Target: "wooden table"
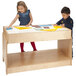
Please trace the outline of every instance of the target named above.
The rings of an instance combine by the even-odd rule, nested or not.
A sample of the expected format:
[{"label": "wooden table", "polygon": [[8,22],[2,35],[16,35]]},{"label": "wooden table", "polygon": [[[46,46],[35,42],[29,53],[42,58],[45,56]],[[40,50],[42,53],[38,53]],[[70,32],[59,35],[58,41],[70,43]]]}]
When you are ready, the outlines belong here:
[{"label": "wooden table", "polygon": [[[25,31],[19,30],[14,31],[16,30],[14,29],[10,31],[6,30],[6,26],[4,26],[3,29],[3,60],[5,61],[6,67],[6,74],[10,73],[19,72],[30,70],[40,69],[47,68],[55,67],[60,66],[72,65],[72,45],[71,30],[67,28],[65,28],[61,30],[57,30],[52,32],[38,31],[33,30],[32,32],[28,30],[28,33],[25,29]],[[51,40],[58,40],[58,48],[56,49],[50,50],[52,49],[48,50],[37,51],[18,53],[8,54],[8,52],[7,48],[8,44],[15,43],[27,42],[38,41],[48,41]],[[50,47],[52,46],[50,45],[49,45]]]}]

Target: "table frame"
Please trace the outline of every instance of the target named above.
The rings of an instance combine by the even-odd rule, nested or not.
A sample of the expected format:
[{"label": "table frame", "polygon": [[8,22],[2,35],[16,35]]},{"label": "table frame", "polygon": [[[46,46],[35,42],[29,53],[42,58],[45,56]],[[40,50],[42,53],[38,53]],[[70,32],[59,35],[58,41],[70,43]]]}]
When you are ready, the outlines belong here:
[{"label": "table frame", "polygon": [[[3,29],[3,61],[5,61],[6,67],[6,74],[10,73],[19,72],[30,70],[40,69],[54,67],[61,66],[72,65],[72,43],[71,30],[67,28],[69,30],[63,30],[51,32],[32,32],[28,33],[30,32],[22,33],[12,34],[8,34],[7,29],[6,31],[6,26],[4,26]],[[58,40],[58,49],[53,50],[49,49],[51,50],[36,51],[28,52],[20,53],[8,54],[8,44],[15,43],[27,42],[36,41],[48,41],[51,40]],[[13,63],[14,59],[13,60],[14,55],[17,59],[17,54],[20,58],[18,58],[19,60],[17,60],[21,63]],[[43,59],[40,61],[41,58],[39,57],[45,58],[45,60]],[[52,55],[56,55],[56,57],[55,57]],[[26,58],[30,58],[29,57],[31,56],[31,58],[29,59]],[[21,61],[20,59],[21,57],[22,59]],[[48,54],[50,53],[51,55]],[[29,62],[27,61],[29,60]],[[26,59],[26,62],[25,60]]]}]

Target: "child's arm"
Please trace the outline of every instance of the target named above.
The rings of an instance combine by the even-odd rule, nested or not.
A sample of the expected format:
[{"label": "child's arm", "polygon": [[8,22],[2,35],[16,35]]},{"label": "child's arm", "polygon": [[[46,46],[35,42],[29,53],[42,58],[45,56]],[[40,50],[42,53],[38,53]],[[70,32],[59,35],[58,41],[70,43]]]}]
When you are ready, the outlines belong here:
[{"label": "child's arm", "polygon": [[30,17],[30,22],[25,26],[30,26],[33,21],[32,15],[30,11],[29,15]]},{"label": "child's arm", "polygon": [[62,23],[62,19],[60,20],[55,24],[53,25],[56,26],[63,24]]},{"label": "child's arm", "polygon": [[16,21],[19,17],[18,13],[15,18],[13,20],[8,27],[8,28],[12,26]]},{"label": "child's arm", "polygon": [[63,24],[62,21],[63,23],[63,19],[60,20],[55,24],[59,25]]}]

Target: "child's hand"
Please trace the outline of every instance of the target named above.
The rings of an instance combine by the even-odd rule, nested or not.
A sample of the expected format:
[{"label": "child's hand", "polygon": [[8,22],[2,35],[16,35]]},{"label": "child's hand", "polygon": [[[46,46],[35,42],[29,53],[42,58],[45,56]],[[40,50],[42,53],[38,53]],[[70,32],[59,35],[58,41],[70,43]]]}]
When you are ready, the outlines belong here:
[{"label": "child's hand", "polygon": [[56,24],[52,25],[55,26],[59,26]]},{"label": "child's hand", "polygon": [[5,29],[7,30],[11,30],[12,28],[13,27],[9,26]]},{"label": "child's hand", "polygon": [[63,24],[60,26],[64,27],[66,25]]},{"label": "child's hand", "polygon": [[6,27],[9,29],[11,26]]},{"label": "child's hand", "polygon": [[27,24],[28,25],[24,25],[27,27],[31,26]]},{"label": "child's hand", "polygon": [[24,26],[28,27],[31,26],[29,25],[31,24],[28,24]]}]

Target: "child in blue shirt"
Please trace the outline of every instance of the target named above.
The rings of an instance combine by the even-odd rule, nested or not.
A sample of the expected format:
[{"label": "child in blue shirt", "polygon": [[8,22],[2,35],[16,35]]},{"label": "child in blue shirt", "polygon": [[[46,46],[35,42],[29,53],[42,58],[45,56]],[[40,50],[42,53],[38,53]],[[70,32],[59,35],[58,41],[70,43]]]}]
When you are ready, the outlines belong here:
[{"label": "child in blue shirt", "polygon": [[[16,21],[18,18],[20,22],[20,26],[28,26],[29,27],[32,23],[33,20],[32,17],[30,10],[29,11],[25,3],[26,2],[21,1],[20,0],[17,4],[17,10],[18,12],[16,16],[13,21],[12,21],[8,27],[8,28],[12,26]],[[36,47],[34,42],[31,42],[32,48],[33,46],[33,51],[37,51]],[[24,43],[20,43],[21,51],[22,52],[24,52]]]},{"label": "child in blue shirt", "polygon": [[[64,27],[66,27],[70,29],[71,29],[72,33],[72,40],[73,38],[73,20],[70,16],[70,9],[67,7],[63,7],[61,11],[62,16],[63,18],[57,22],[54,26],[60,25]],[[72,58],[73,56],[73,47],[72,49]],[[73,45],[73,42],[72,43]]]}]

